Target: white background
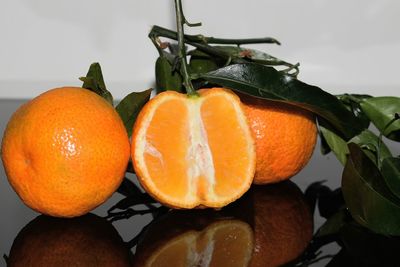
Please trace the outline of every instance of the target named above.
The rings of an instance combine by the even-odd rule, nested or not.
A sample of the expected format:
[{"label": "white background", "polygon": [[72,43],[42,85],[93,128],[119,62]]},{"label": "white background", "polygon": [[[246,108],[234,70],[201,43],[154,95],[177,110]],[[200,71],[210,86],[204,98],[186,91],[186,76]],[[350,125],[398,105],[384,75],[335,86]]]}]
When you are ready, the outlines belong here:
[{"label": "white background", "polygon": [[[58,0],[0,0],[0,98],[29,98],[53,87],[68,85],[82,85],[77,78],[85,74],[91,62],[97,61],[101,63],[106,82],[116,98],[120,98],[132,91],[145,90],[153,84],[154,74],[154,63],[157,53],[146,36],[152,25],[156,24],[170,28],[174,26],[173,1],[159,0]],[[184,9],[188,20],[193,22],[202,21],[204,27],[192,29],[188,32],[223,37],[255,37],[272,36],[282,41],[282,46],[264,45],[257,47],[291,62],[301,62],[300,80],[316,85],[333,94],[345,92],[364,93],[375,95],[399,95],[400,81],[398,73],[400,69],[400,0],[338,0],[334,1],[322,0],[184,0]]]}]

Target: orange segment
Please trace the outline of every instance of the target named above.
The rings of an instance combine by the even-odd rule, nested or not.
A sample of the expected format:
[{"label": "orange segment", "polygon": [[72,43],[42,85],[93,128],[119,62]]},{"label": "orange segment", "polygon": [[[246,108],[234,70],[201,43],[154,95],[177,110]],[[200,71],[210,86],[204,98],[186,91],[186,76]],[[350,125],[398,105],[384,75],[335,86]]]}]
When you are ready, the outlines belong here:
[{"label": "orange segment", "polygon": [[[233,195],[240,189],[248,185],[243,184],[243,178],[247,173],[251,172],[253,156],[246,152],[252,150],[253,143],[248,141],[248,137],[244,134],[240,134],[246,127],[246,119],[240,111],[240,106],[231,101],[223,94],[218,95],[212,95],[204,100],[201,110],[202,120],[205,126],[208,141],[213,157],[213,162],[215,175],[218,179],[215,185],[215,193],[219,196]],[[238,120],[230,120],[226,118],[238,117]]]},{"label": "orange segment", "polygon": [[229,90],[218,88],[199,90],[200,97],[191,97],[171,91],[161,93],[151,100],[142,110],[134,126],[132,145],[132,157],[136,173],[141,183],[148,193],[165,205],[178,208],[193,208],[198,206],[215,207],[221,207],[237,199],[250,187],[254,173],[255,165],[255,151],[252,137],[239,98]]}]

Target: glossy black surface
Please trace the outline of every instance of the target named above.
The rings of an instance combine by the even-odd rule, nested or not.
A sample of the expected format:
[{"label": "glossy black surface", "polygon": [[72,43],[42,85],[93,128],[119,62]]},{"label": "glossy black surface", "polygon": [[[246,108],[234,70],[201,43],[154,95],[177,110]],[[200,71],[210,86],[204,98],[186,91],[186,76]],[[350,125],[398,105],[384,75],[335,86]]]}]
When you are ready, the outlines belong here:
[{"label": "glossy black surface", "polygon": [[[117,215],[111,223],[99,217],[107,217],[107,210],[125,197],[116,193],[105,203],[92,212],[98,216],[91,215],[71,220],[50,218],[40,215],[24,205],[8,183],[2,163],[0,167],[0,252],[5,258],[0,260],[0,266],[6,266],[6,258],[10,257],[9,261],[23,258],[38,262],[38,255],[46,255],[46,245],[54,241],[48,262],[52,260],[59,266],[68,264],[61,258],[72,253],[70,259],[76,257],[76,262],[86,263],[81,256],[85,255],[87,262],[91,262],[87,255],[94,253],[99,265],[102,259],[106,266],[123,266],[129,265],[143,266],[143,262],[165,255],[160,252],[167,251],[175,241],[181,239],[194,240],[189,247],[201,247],[192,254],[182,253],[180,258],[191,262],[191,266],[210,266],[205,263],[212,261],[210,251],[218,251],[219,258],[224,259],[223,250],[227,259],[233,260],[232,254],[246,256],[250,245],[256,257],[272,257],[267,253],[272,247],[265,247],[264,253],[259,253],[263,246],[258,243],[261,237],[268,237],[279,254],[298,243],[297,247],[302,247],[301,242],[307,238],[307,231],[312,232],[311,224],[307,224],[307,209],[303,209],[308,201],[302,193],[312,182],[325,180],[325,185],[333,189],[340,185],[342,167],[333,155],[321,156],[318,143],[313,157],[305,169],[292,179],[295,184],[287,183],[270,186],[253,188],[246,196],[227,208],[217,212],[209,210],[197,211],[175,211],[166,213],[166,209],[157,209],[157,213],[147,213],[126,218]],[[16,100],[0,100],[0,133],[2,134],[11,115],[24,101]],[[238,245],[239,251],[219,243],[216,229],[221,229],[222,233],[227,234],[226,238],[233,238],[229,244],[235,244],[234,240],[239,240],[251,236],[253,241],[242,246]],[[340,248],[335,242],[323,247],[321,255],[336,254]],[[325,220],[315,212],[313,222],[315,231]],[[327,258],[310,265],[313,266],[325,266],[331,259]],[[87,242],[86,246],[72,245],[74,235],[81,241],[76,244]],[[145,210],[149,208],[144,205],[133,206],[135,210]],[[26,251],[32,248],[35,253],[20,253],[21,247]],[[228,265],[238,267],[239,261],[233,261]],[[137,183],[135,175],[128,175],[129,179]],[[174,266],[164,260],[165,266]],[[399,147],[394,147],[395,152],[399,151]],[[75,249],[68,251],[68,246]],[[152,217],[158,217],[154,222]],[[105,246],[95,246],[102,243]],[[113,253],[115,248],[119,253]],[[218,266],[228,266],[220,263]],[[87,251],[81,255],[82,250]],[[72,237],[71,241],[66,236]]]}]

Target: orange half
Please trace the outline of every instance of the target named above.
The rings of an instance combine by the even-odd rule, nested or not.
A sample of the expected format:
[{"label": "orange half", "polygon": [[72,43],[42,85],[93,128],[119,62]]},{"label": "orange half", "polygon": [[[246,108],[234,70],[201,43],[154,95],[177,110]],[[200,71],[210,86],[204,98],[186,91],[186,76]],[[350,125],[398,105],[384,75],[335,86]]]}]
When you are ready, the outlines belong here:
[{"label": "orange half", "polygon": [[255,170],[255,151],[253,139],[239,98],[230,90],[219,88],[198,90],[199,97],[192,97],[171,91],[161,93],[148,102],[139,114],[133,130],[132,141],[132,159],[135,170],[140,182],[147,192],[160,202],[168,206],[176,208],[194,208],[200,206],[219,208],[232,202],[244,194],[249,188],[252,182]]}]

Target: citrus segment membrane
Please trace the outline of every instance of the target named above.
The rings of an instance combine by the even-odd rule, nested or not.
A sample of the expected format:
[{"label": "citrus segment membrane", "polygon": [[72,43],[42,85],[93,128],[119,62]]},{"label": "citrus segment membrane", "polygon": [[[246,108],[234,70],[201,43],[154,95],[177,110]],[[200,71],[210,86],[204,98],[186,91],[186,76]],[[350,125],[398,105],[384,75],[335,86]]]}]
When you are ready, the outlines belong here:
[{"label": "citrus segment membrane", "polygon": [[254,146],[250,131],[238,97],[226,89],[208,89],[199,91],[201,97],[189,97],[185,95],[169,91],[158,95],[148,103],[142,111],[135,125],[132,146],[134,167],[141,183],[148,192],[161,202],[172,207],[185,208],[192,208],[200,205],[210,207],[221,207],[240,197],[250,186],[254,174],[255,156]]}]

